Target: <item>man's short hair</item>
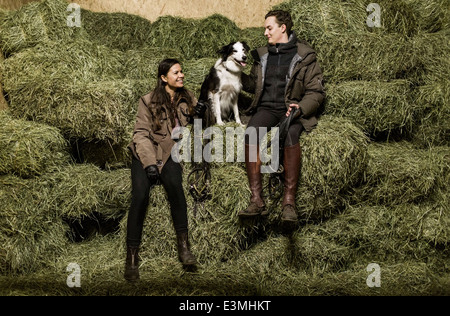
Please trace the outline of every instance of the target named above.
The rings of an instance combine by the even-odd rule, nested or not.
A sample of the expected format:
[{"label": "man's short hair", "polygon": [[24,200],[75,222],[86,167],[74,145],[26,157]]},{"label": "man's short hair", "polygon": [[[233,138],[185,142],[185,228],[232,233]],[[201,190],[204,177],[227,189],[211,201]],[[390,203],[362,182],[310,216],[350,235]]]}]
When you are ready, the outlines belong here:
[{"label": "man's short hair", "polygon": [[271,16],[275,16],[278,25],[280,26],[285,23],[288,35],[290,34],[293,26],[292,18],[290,13],[286,11],[282,10],[271,10],[266,14],[265,19],[266,19]]}]

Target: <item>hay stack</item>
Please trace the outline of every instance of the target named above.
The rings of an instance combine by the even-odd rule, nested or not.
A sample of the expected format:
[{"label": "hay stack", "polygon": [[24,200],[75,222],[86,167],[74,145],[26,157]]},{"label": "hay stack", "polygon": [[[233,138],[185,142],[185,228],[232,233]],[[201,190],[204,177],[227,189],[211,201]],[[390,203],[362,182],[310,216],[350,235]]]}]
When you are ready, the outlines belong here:
[{"label": "hay stack", "polygon": [[18,119],[13,119],[9,113],[5,111],[0,111],[0,174],[15,174],[25,178],[38,176],[51,171],[58,167],[69,163],[70,159],[68,144],[57,128],[52,127],[37,123]]},{"label": "hay stack", "polygon": [[[326,112],[313,132],[300,136],[303,150],[302,171],[296,202],[302,217],[302,226],[289,237],[279,234],[280,200],[268,200],[269,218],[244,224],[238,221],[237,212],[246,207],[250,196],[243,163],[212,163],[212,199],[199,206],[194,217],[194,203],[187,191],[186,179],[191,167],[189,163],[183,164],[192,248],[200,262],[201,273],[180,278],[174,230],[164,189],[159,185],[152,191],[144,229],[142,248],[142,273],[152,283],[131,289],[116,280],[122,280],[127,212],[130,202],[129,156],[125,148],[131,136],[138,98],[154,87],[157,63],[166,56],[181,59],[186,75],[186,86],[197,94],[204,77],[217,58],[216,50],[233,40],[244,39],[254,48],[265,45],[262,28],[240,30],[233,22],[219,15],[200,20],[163,17],[152,23],[135,16],[82,11],[82,29],[65,27],[67,2],[61,0],[43,0],[6,13],[0,24],[0,43],[6,58],[1,65],[2,83],[14,118],[7,120],[26,125],[38,139],[25,135],[28,146],[19,148],[26,166],[45,154],[31,180],[12,175],[31,176],[11,161],[0,178],[0,198],[5,204],[0,213],[0,269],[7,281],[12,273],[35,277],[26,284],[52,284],[41,280],[61,277],[60,272],[71,261],[86,265],[86,284],[81,293],[104,293],[223,294],[291,295],[296,294],[408,294],[448,293],[449,196],[448,105],[448,4],[443,0],[420,1],[416,0],[381,1],[383,28],[367,28],[367,3],[361,0],[340,2],[324,0],[289,1],[278,6],[290,10],[294,16],[297,35],[314,45],[327,80],[328,96]],[[369,262],[380,263],[383,286],[375,292],[365,285],[366,267]],[[69,141],[78,165],[52,159],[55,155],[67,155],[66,148],[48,146],[62,137]],[[401,140],[413,135],[415,143],[369,143],[368,136],[398,133]],[[4,132],[5,155],[0,154],[2,167],[11,156],[13,137],[22,129],[15,126]],[[74,228],[84,226],[83,242],[74,243]],[[89,231],[88,220],[93,220],[99,229]],[[120,231],[105,226],[120,222]],[[53,293],[68,293],[65,286]],[[32,119],[47,125],[28,122],[23,119]],[[44,126],[44,135],[36,129]],[[168,290],[167,284],[177,283]]]}]

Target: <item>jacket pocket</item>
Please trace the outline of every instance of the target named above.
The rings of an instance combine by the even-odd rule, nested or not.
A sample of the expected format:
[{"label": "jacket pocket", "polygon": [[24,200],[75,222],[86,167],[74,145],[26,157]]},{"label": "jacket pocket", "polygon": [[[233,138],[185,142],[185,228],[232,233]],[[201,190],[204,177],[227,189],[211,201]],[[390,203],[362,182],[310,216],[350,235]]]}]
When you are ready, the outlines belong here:
[{"label": "jacket pocket", "polygon": [[304,77],[305,75],[304,71],[300,71],[300,73],[294,78],[293,82],[289,97],[292,100],[301,101],[305,93]]}]

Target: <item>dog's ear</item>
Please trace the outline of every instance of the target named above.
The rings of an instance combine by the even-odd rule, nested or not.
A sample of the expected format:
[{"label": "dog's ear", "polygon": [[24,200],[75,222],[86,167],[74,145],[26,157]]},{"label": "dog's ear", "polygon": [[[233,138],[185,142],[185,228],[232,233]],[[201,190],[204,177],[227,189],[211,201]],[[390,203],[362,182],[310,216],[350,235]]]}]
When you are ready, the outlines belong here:
[{"label": "dog's ear", "polygon": [[241,42],[244,48],[247,52],[249,52],[251,48],[249,46],[245,41],[243,41]]},{"label": "dog's ear", "polygon": [[219,49],[217,53],[221,56],[222,60],[226,60],[230,54],[232,50],[234,42],[224,46],[220,49]]}]

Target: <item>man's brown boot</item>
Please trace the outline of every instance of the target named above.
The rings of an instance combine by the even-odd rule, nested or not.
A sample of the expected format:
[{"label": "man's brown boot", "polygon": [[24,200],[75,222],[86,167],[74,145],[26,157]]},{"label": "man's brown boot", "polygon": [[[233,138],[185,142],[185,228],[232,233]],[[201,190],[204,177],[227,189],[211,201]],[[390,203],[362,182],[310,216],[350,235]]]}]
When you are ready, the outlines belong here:
[{"label": "man's brown boot", "polygon": [[250,202],[249,206],[245,210],[241,210],[237,215],[242,218],[247,218],[256,216],[261,214],[265,209],[265,204],[261,196],[262,192],[262,176],[260,172],[261,162],[259,154],[259,147],[256,145],[251,145],[245,144],[245,158],[246,168],[251,195]]},{"label": "man's brown boot", "polygon": [[298,143],[294,145],[284,148],[284,193],[282,205],[283,209],[281,219],[283,223],[289,223],[296,224],[298,220],[297,212],[295,205],[295,198],[297,190],[300,173],[301,161],[301,148]]}]

